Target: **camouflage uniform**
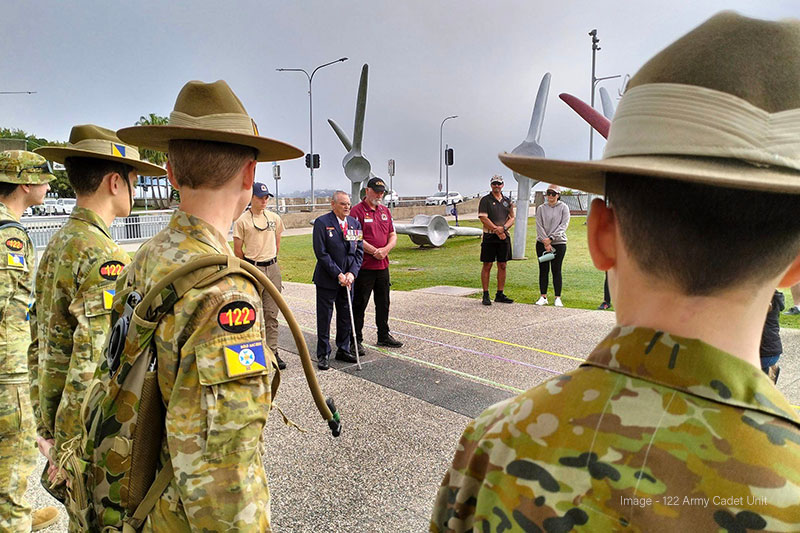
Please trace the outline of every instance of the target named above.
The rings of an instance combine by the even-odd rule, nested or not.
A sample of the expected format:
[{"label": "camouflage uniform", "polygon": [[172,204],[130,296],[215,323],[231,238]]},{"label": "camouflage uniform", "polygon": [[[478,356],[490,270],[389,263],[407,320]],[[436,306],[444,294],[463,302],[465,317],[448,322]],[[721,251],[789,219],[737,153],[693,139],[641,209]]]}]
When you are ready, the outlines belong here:
[{"label": "camouflage uniform", "polygon": [[104,344],[110,328],[111,305],[117,277],[130,258],[126,252],[113,241],[106,223],[93,211],[80,207],[75,207],[68,221],[51,239],[40,261],[36,277],[36,311],[37,335],[32,345],[38,347],[38,355],[33,348],[29,353],[29,364],[34,380],[32,392],[37,420],[37,429],[42,437],[54,438],[57,457],[65,442],[81,434],[80,407],[96,368],[104,356]]},{"label": "camouflage uniform", "polygon": [[[161,454],[162,464],[171,459],[175,475],[146,521],[144,531],[174,532],[189,531],[269,531],[269,492],[260,453],[261,439],[271,402],[268,363],[255,370],[244,371],[236,366],[236,357],[241,361],[242,345],[257,345],[270,360],[268,349],[263,345],[264,325],[260,294],[251,281],[237,275],[226,277],[206,287],[191,289],[160,322],[155,334],[160,389],[166,409],[166,431]],[[177,211],[166,228],[140,248],[116,288],[121,292],[126,281],[142,294],[171,271],[201,254],[213,253],[233,255],[225,237],[209,224],[183,211]],[[121,312],[124,301],[114,301],[115,311]]]},{"label": "camouflage uniform", "polygon": [[[26,356],[26,350],[30,342],[30,331],[27,319],[28,306],[31,299],[35,253],[31,242],[25,232],[17,228],[8,227],[0,231],[0,246],[4,250],[0,264],[0,531],[26,532],[31,530],[31,509],[24,497],[28,476],[34,471],[37,456],[32,408],[30,403]],[[0,181],[16,183],[46,183],[54,177],[41,171],[36,177],[26,174],[16,175],[23,168],[44,163],[44,158],[23,151],[7,151],[0,155]],[[18,216],[0,202],[0,220],[19,220]],[[16,160],[9,174],[3,174],[10,154]]]},{"label": "camouflage uniform", "polygon": [[646,328],[615,328],[580,368],[558,377],[515,398],[494,405],[472,422],[462,437],[452,464],[440,487],[430,527],[431,532],[470,531],[592,531],[798,531],[800,527],[800,418],[760,369],[697,340],[681,338]]}]

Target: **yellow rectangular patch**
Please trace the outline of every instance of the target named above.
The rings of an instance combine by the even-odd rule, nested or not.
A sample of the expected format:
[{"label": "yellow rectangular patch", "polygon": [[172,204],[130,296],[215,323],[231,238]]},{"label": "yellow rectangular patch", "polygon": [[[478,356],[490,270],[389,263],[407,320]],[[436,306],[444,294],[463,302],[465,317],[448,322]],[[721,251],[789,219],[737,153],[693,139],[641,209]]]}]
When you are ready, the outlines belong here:
[{"label": "yellow rectangular patch", "polygon": [[227,345],[223,347],[224,356],[226,367],[228,377],[234,377],[257,373],[267,370],[267,365],[262,340],[234,345]]},{"label": "yellow rectangular patch", "polygon": [[103,297],[104,309],[108,310],[112,308],[113,298],[115,294],[115,290],[103,290]]},{"label": "yellow rectangular patch", "polygon": [[7,253],[7,265],[11,267],[18,268],[25,268],[25,259],[23,254],[13,253]]}]

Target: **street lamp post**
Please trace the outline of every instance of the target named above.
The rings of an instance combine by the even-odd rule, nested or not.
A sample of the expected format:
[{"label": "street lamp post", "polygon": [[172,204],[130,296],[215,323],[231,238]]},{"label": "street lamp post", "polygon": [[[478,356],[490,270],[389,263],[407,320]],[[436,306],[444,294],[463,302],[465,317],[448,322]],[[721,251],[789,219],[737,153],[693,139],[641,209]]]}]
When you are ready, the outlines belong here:
[{"label": "street lamp post", "polygon": [[443,131],[443,127],[445,122],[450,119],[458,118],[457,114],[447,117],[442,120],[440,127],[440,132],[439,155],[439,178],[438,189],[441,193],[442,187],[442,145],[443,137],[442,139]]},{"label": "street lamp post", "polygon": [[308,77],[309,111],[310,153],[310,160],[309,165],[310,171],[311,193],[311,208],[313,212],[315,202],[314,181],[314,162],[313,139],[313,116],[312,93],[312,82],[314,74],[320,69],[330,65],[348,60],[347,56],[318,66],[309,74],[305,69],[295,68],[278,68],[277,71],[282,72],[287,71],[302,72]]},{"label": "street lamp post", "polygon": [[[620,75],[609,76],[597,78],[595,75],[596,59],[596,52],[602,48],[597,45],[601,41],[597,36],[597,30],[593,29],[589,33],[592,39],[592,64],[591,87],[590,105],[594,109],[596,86],[601,81],[621,77]],[[589,125],[590,136],[589,149],[589,160],[592,160],[593,156],[593,139],[594,129]]]}]

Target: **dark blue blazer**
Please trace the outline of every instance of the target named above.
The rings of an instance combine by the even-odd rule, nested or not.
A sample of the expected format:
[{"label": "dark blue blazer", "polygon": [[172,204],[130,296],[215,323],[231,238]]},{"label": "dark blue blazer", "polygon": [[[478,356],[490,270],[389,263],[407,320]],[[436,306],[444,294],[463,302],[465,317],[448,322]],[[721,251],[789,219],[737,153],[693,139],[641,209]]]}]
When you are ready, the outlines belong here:
[{"label": "dark blue blazer", "polygon": [[[332,211],[317,218],[314,223],[313,234],[313,247],[317,261],[313,277],[314,283],[322,287],[334,289],[340,287],[337,276],[341,273],[351,272],[354,276],[358,275],[363,259],[363,241],[346,241],[336,216]],[[346,220],[349,229],[362,229],[357,219],[347,215]]]}]

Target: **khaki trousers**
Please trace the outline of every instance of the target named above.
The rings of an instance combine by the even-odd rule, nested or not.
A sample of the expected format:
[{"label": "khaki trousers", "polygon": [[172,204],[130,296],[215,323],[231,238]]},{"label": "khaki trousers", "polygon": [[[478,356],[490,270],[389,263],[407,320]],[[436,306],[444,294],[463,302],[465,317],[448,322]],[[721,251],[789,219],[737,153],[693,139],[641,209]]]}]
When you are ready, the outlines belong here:
[{"label": "khaki trousers", "polygon": [[[277,354],[278,346],[278,306],[270,296],[268,292],[264,290],[261,295],[262,299],[262,305],[264,316],[266,335],[266,341],[267,345],[273,353]],[[275,286],[279,292],[282,291],[282,281],[280,268],[277,262],[265,267],[263,266],[256,267],[262,271]]]}]

